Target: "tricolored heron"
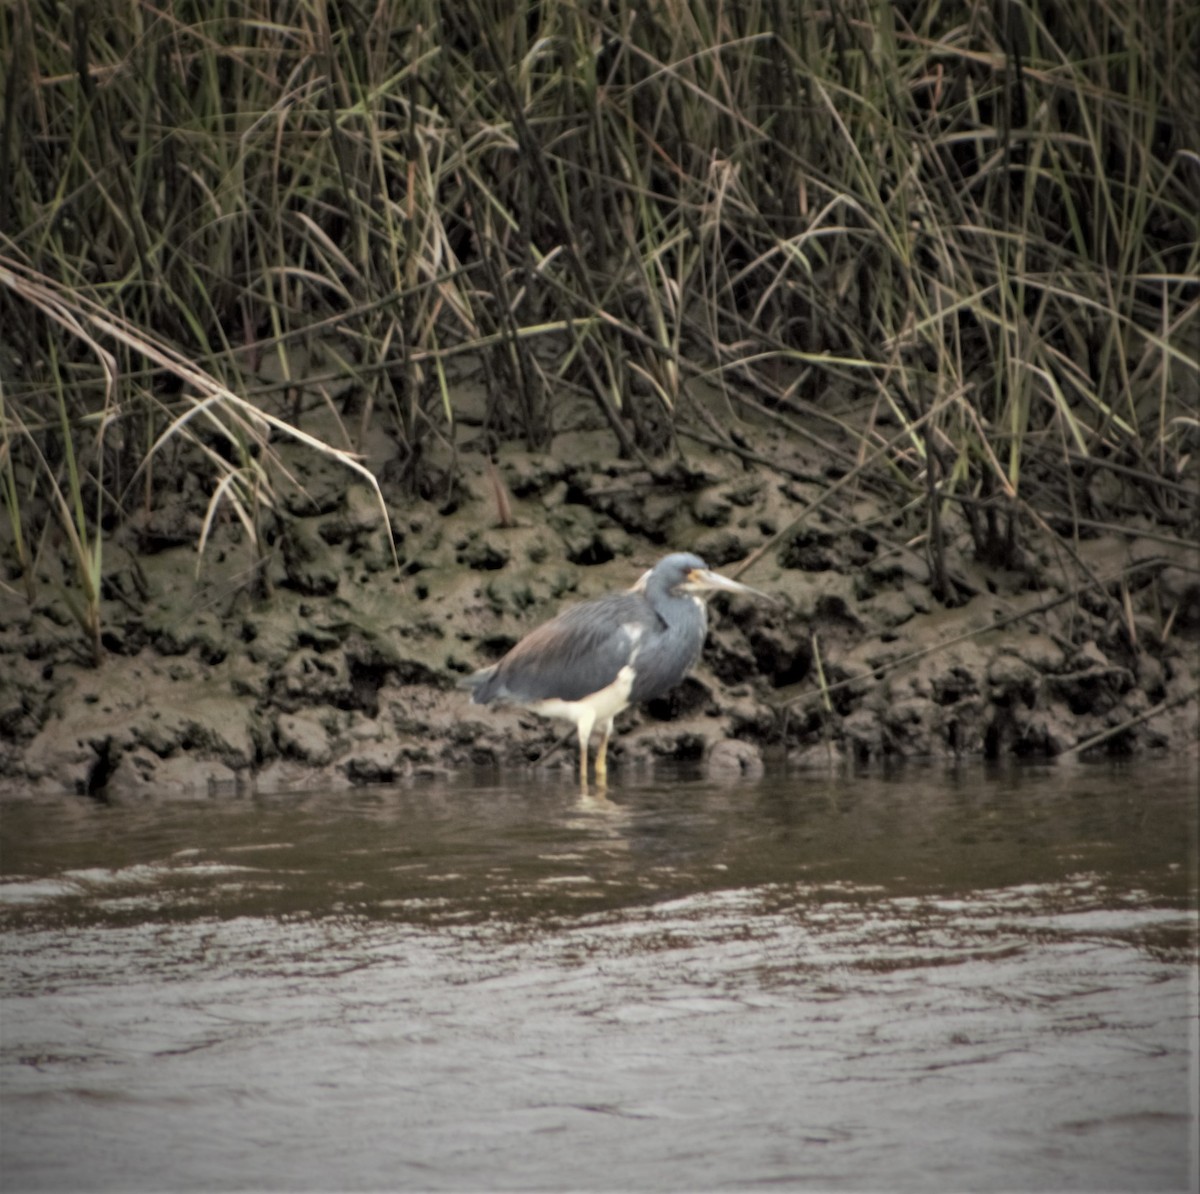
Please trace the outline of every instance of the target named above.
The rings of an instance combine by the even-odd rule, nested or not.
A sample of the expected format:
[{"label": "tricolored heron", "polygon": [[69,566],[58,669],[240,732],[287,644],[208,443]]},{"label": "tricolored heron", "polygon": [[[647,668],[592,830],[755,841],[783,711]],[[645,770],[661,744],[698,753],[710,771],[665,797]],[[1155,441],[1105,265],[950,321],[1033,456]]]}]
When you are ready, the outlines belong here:
[{"label": "tricolored heron", "polygon": [[628,591],[604,596],[573,606],[521,639],[501,660],[463,680],[475,704],[513,704],[546,716],[563,718],[576,724],[579,743],[581,784],[586,785],[588,741],[597,724],[602,735],[594,762],[597,784],[606,782],[606,751],[615,716],[630,704],[659,697],[678,684],[700,656],[708,629],[704,594],[719,590],[767,597],[753,589],[714,572],[695,554],[677,553],[666,556]]}]

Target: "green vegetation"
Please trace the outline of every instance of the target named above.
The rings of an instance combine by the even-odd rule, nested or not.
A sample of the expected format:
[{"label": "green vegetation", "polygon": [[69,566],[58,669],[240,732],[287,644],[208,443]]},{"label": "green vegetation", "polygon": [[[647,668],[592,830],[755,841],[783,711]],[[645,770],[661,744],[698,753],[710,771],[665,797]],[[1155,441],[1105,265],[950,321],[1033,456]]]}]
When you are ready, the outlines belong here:
[{"label": "green vegetation", "polygon": [[[942,522],[948,502],[961,508],[980,558],[1018,568],[1029,527],[1071,544],[1107,526],[1140,524],[1173,541],[1195,537],[1195,490],[1187,466],[1200,438],[1197,387],[1200,153],[1200,7],[1186,0],[1043,3],[1020,0],[628,3],[393,0],[149,4],[12,0],[0,18],[4,86],[0,154],[0,486],[8,510],[7,583],[34,594],[48,539],[69,543],[76,618],[98,654],[104,534],[181,486],[181,459],[203,477],[208,526],[226,505],[259,547],[264,520],[284,517],[276,500],[280,439],[291,435],[362,473],[353,428],[340,444],[316,444],[289,414],[299,392],[320,400],[335,379],[353,378],[361,416],[394,438],[404,492],[425,495],[428,444],[451,441],[456,411],[444,364],[458,353],[483,361],[489,381],[489,430],[497,440],[546,445],[563,401],[593,401],[619,452],[654,464],[698,441],[772,464],[755,431],[769,424],[844,444],[845,481],[888,487],[925,537],[940,597],[957,596],[943,565]],[[699,383],[722,394],[726,418],[695,396]],[[304,350],[328,364],[293,376]]]}]

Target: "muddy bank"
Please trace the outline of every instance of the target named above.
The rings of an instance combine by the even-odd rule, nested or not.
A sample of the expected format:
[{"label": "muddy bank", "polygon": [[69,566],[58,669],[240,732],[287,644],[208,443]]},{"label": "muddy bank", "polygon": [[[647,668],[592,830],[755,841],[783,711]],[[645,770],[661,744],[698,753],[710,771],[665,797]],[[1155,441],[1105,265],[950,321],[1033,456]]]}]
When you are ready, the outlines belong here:
[{"label": "muddy bank", "polygon": [[[103,661],[93,667],[66,603],[71,584],[64,562],[45,549],[32,605],[9,583],[0,595],[0,786],[5,792],[77,792],[108,796],[381,782],[468,767],[522,767],[542,758],[563,728],[527,714],[476,709],[454,685],[567,603],[626,586],[667,550],[691,549],[725,572],[766,544],[768,548],[742,579],[781,598],[777,608],[718,598],[702,665],[671,697],[622,714],[610,753],[615,775],[670,757],[736,775],[779,759],[797,765],[971,756],[1048,757],[1197,751],[1200,558],[1147,526],[1074,543],[1031,539],[1020,572],[987,567],[975,560],[966,526],[952,509],[944,513],[949,599],[934,598],[922,531],[888,494],[860,490],[825,496],[842,471],[798,444],[772,443],[785,475],[687,443],[684,457],[645,466],[612,458],[612,437],[584,412],[541,453],[502,447],[498,453],[464,400],[455,440],[430,448],[419,482],[395,467],[395,448],[384,436],[362,447],[387,499],[393,539],[370,487],[300,445],[279,445],[292,479],[281,486],[261,554],[249,547],[236,518],[217,522],[198,562],[197,545],[209,496],[203,474],[184,463],[149,512],[114,529],[104,546]],[[302,423],[312,434],[335,434],[317,408]],[[560,749],[543,765],[570,768],[574,752]]]}]

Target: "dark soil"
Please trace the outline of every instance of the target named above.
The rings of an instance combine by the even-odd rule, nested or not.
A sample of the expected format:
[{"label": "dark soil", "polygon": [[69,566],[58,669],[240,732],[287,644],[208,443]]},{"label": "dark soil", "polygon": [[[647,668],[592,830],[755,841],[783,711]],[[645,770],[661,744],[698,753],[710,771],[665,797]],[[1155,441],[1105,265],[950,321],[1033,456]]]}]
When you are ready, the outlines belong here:
[{"label": "dark soil", "polygon": [[[727,574],[765,543],[771,546],[741,579],[780,598],[778,606],[721,597],[712,602],[710,635],[701,665],[670,697],[622,714],[610,752],[612,778],[659,759],[688,760],[725,775],[754,774],[770,759],[810,767],[917,758],[1048,758],[1197,751],[1200,556],[1144,527],[1070,543],[1028,537],[1018,571],[978,563],[966,525],[952,509],[942,513],[951,597],[934,598],[921,513],[905,510],[898,494],[847,488],[801,517],[845,472],[826,456],[765,427],[755,431],[786,475],[690,443],[649,466],[613,459],[613,438],[585,407],[538,452],[495,447],[468,395],[461,402],[454,444],[439,442],[400,468],[394,442],[380,432],[362,449],[386,496],[398,566],[374,492],[351,473],[294,443],[276,445],[296,482],[282,488],[259,553],[233,517],[217,522],[200,560],[196,548],[209,494],[192,469],[159,489],[151,515],[124,523],[104,544],[103,661],[94,666],[64,596],[71,588],[66,562],[44,549],[32,605],[13,575],[0,593],[0,792],[76,792],[100,797],[376,783],[461,768],[533,766],[566,728],[525,713],[474,708],[455,682],[498,656],[534,626],[573,601],[629,586],[666,551],[690,549]],[[306,432],[332,438],[339,429],[317,407],[301,421]],[[562,749],[544,765],[572,768],[575,751]]]}]

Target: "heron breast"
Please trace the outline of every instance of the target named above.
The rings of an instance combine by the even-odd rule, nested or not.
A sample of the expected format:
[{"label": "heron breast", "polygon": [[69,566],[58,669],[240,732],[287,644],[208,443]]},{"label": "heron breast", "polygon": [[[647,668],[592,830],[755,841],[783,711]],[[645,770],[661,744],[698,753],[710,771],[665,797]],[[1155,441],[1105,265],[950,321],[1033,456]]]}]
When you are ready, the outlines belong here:
[{"label": "heron breast", "polygon": [[631,663],[619,669],[615,679],[607,686],[578,700],[570,701],[559,698],[551,698],[529,703],[525,706],[532,711],[545,716],[561,718],[577,724],[589,713],[595,723],[605,724],[628,706],[635,679],[635,670]]}]

